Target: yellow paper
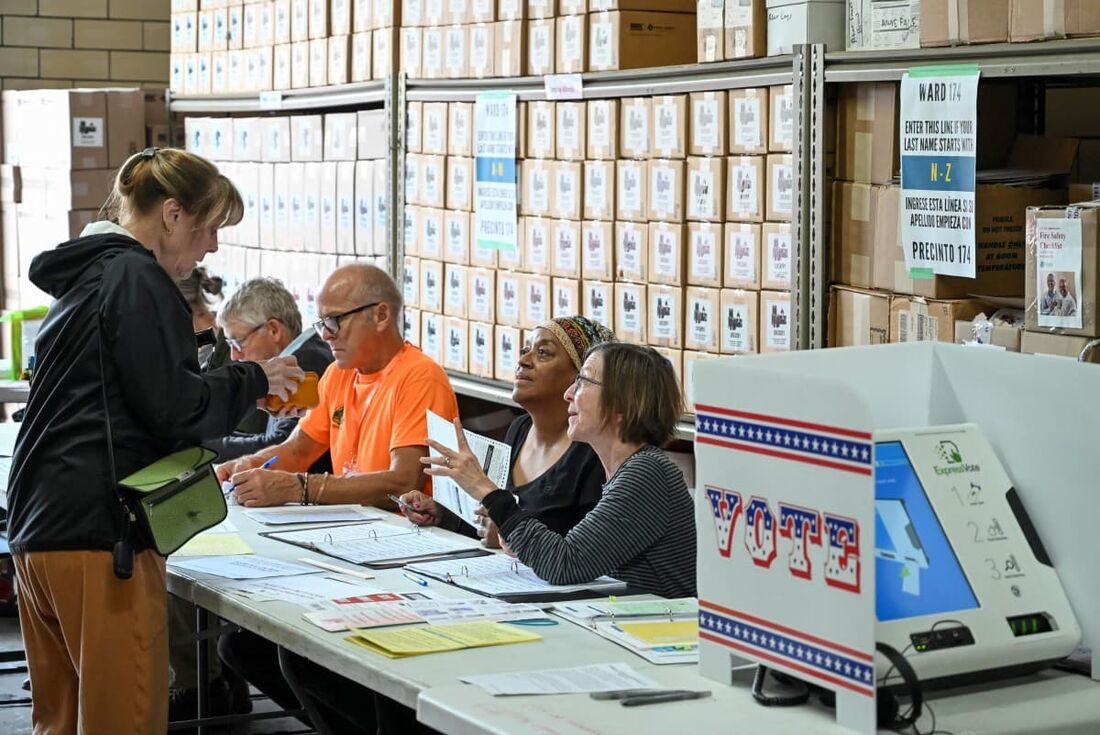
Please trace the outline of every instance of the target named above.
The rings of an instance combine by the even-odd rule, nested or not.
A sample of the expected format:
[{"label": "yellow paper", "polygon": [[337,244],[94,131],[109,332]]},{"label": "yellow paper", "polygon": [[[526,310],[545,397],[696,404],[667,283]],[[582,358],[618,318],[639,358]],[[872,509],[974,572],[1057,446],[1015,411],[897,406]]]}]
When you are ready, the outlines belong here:
[{"label": "yellow paper", "polygon": [[172,555],[175,556],[227,556],[253,554],[254,552],[238,533],[203,533],[194,537]]},{"label": "yellow paper", "polygon": [[618,627],[624,632],[650,645],[663,645],[694,644],[698,643],[698,620],[688,620],[687,621],[619,623]]},{"label": "yellow paper", "polygon": [[369,631],[357,630],[354,635],[346,637],[349,642],[390,658],[396,658],[472,648],[542,640],[541,636],[510,626],[493,622],[475,622],[450,625],[430,626],[417,626],[385,630]]}]

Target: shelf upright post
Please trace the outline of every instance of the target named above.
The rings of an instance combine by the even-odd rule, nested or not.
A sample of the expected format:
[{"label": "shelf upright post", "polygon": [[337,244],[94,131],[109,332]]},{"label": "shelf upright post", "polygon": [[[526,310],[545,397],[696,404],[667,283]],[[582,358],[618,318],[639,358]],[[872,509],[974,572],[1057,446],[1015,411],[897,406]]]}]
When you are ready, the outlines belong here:
[{"label": "shelf upright post", "polygon": [[399,72],[386,76],[385,102],[386,106],[389,149],[387,160],[387,178],[389,189],[387,199],[386,228],[389,239],[388,257],[390,261],[388,270],[397,283],[401,283],[404,249],[404,190],[406,143],[406,72]]},{"label": "shelf upright post", "polygon": [[792,323],[798,327],[792,335],[792,349],[813,349],[825,346],[825,328],[827,276],[825,269],[826,236],[824,202],[825,109],[824,46],[817,44],[795,46],[793,50],[792,88],[795,128],[793,157],[794,167],[794,203],[792,221]]}]

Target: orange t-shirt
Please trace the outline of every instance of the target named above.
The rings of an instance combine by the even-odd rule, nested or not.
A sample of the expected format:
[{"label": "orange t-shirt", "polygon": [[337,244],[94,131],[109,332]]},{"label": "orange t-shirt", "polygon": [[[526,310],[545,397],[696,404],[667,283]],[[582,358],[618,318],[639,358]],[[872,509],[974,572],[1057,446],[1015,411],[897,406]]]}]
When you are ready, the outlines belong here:
[{"label": "orange t-shirt", "polygon": [[[364,375],[353,369],[341,369],[331,364],[319,382],[320,403],[300,421],[299,428],[315,441],[328,446],[335,473],[384,471],[391,466],[390,451],[400,447],[426,445],[427,435],[426,409],[452,421],[458,414],[456,397],[444,370],[416,347],[407,342],[384,369],[376,373]],[[430,493],[430,482],[426,480],[425,491]]]}]

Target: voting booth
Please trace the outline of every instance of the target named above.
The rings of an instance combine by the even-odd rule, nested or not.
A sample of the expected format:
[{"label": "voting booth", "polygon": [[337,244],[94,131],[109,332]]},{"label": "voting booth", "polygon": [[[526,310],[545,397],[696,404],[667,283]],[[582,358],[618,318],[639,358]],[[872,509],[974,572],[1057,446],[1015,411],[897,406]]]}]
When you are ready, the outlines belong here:
[{"label": "voting booth", "polygon": [[884,644],[909,662],[922,688],[996,679],[1049,666],[1081,646],[1094,649],[1100,641],[1100,588],[1095,583],[1095,566],[1100,557],[1100,494],[1094,490],[1100,463],[1100,368],[1067,360],[940,343],[919,343],[786,353],[700,362],[695,369],[700,671],[705,676],[730,684],[739,665],[760,664],[836,693],[837,721],[856,732],[875,733],[882,686],[899,686],[896,667],[884,657]]}]

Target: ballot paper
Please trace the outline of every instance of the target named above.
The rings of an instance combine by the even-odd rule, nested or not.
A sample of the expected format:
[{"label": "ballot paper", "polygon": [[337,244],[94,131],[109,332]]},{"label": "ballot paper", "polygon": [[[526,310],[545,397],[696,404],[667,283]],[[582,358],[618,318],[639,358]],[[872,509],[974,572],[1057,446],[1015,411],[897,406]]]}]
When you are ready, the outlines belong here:
[{"label": "ballot paper", "polygon": [[360,522],[385,519],[383,515],[358,505],[307,506],[289,505],[267,508],[256,508],[245,510],[244,515],[260,523],[267,525],[280,525],[314,523]]},{"label": "ballot paper", "polygon": [[254,601],[280,600],[304,606],[354,595],[379,593],[383,590],[363,582],[343,578],[334,575],[312,574],[238,581],[225,585],[221,589],[228,591]]},{"label": "ballot paper", "polygon": [[542,639],[539,635],[509,625],[490,622],[473,622],[442,626],[417,626],[377,631],[359,631],[345,640],[389,658],[397,658],[470,648],[538,641]]},{"label": "ballot paper", "polygon": [[601,577],[591,581],[575,585],[553,585],[539,578],[531,568],[503,554],[494,554],[475,558],[420,562],[411,564],[406,568],[412,572],[435,578],[478,593],[498,597],[511,597],[557,595],[589,590],[605,592],[617,591],[625,587],[622,582],[609,577]]},{"label": "ballot paper", "polygon": [[239,533],[225,532],[214,533],[210,532],[204,532],[195,536],[172,554],[173,557],[226,556],[245,555],[254,553],[252,549]]},{"label": "ballot paper", "polygon": [[477,686],[494,696],[570,694],[639,689],[661,689],[661,685],[621,663],[591,665],[567,668],[465,676],[459,680]]},{"label": "ballot paper", "polygon": [[[331,632],[347,630],[350,624],[358,628],[378,627],[370,622],[392,614],[392,611],[383,611],[375,615],[368,609],[373,606],[381,606],[396,602],[418,600],[429,600],[438,597],[435,593],[425,590],[416,592],[379,592],[309,604],[310,611],[304,614],[304,619],[325,630]],[[399,623],[383,623],[386,625]]]},{"label": "ballot paper", "polygon": [[361,523],[352,525],[335,526],[295,530],[266,532],[267,537],[286,542],[356,564],[374,564],[425,558],[479,549],[480,545],[476,540],[451,534],[435,533],[430,529],[389,523]]},{"label": "ballot paper", "polygon": [[545,619],[547,615],[538,605],[511,604],[492,599],[474,598],[464,600],[448,599],[421,599],[374,600],[360,603],[338,604],[321,611],[305,613],[305,619],[326,630],[362,629],[414,623],[447,624],[477,621],[495,621]]},{"label": "ballot paper", "polygon": [[[497,488],[506,487],[509,473],[511,449],[507,444],[464,430],[465,437],[469,447],[481,464],[482,469]],[[479,525],[474,512],[479,503],[471,497],[450,478],[437,476],[433,478],[433,499],[447,508],[471,525]],[[428,410],[427,414],[428,438],[452,450],[458,450],[457,432],[452,422]]]},{"label": "ballot paper", "polygon": [[217,556],[180,559],[170,558],[167,563],[175,569],[201,574],[217,576],[232,579],[255,579],[305,574],[317,574],[317,570],[308,566],[255,555],[245,556]]}]

